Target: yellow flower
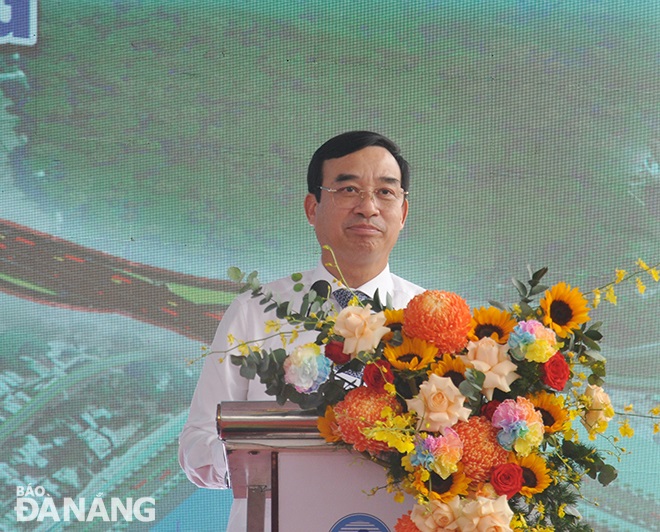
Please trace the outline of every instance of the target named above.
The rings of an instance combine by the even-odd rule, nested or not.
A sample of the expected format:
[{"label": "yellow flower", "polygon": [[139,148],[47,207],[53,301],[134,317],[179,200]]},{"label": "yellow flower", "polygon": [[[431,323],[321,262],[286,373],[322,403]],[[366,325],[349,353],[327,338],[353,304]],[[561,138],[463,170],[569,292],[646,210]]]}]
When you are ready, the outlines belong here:
[{"label": "yellow flower", "polygon": [[530,497],[536,494],[541,493],[550,485],[552,481],[545,461],[539,454],[532,453],[524,457],[518,456],[512,453],[510,461],[519,465],[523,470],[523,486],[519,493],[526,497]]},{"label": "yellow flower", "polygon": [[[462,465],[458,463],[458,471],[450,475],[447,479],[443,479],[438,475],[423,468],[415,468],[414,472],[408,477],[407,484],[423,496],[431,500],[446,502],[459,495],[467,495],[470,482],[469,478],[464,474]],[[405,461],[406,456],[402,462]]]},{"label": "yellow flower", "polygon": [[333,408],[330,406],[326,406],[325,415],[317,418],[317,427],[321,436],[329,443],[342,441],[342,439],[339,432]]},{"label": "yellow flower", "polygon": [[231,345],[235,343],[236,341],[236,339],[233,334],[229,333],[227,336],[227,340],[229,345]]},{"label": "yellow flower", "polygon": [[589,321],[588,308],[587,302],[583,295],[577,288],[573,288],[564,282],[560,282],[545,292],[543,297],[540,302],[540,306],[544,313],[543,321],[547,326],[551,328],[561,337],[565,337],[570,334],[572,330]]},{"label": "yellow flower", "polygon": [[564,406],[564,397],[560,395],[556,395],[542,391],[528,398],[530,401],[541,414],[543,420],[545,432],[551,434],[568,429],[568,414]]},{"label": "yellow flower", "polygon": [[598,289],[594,289],[593,292],[592,308],[595,309],[599,306],[601,299],[601,291]]},{"label": "yellow flower", "polygon": [[629,421],[630,420],[625,419],[621,424],[619,428],[619,433],[624,437],[630,438],[634,436],[634,429],[630,426]]},{"label": "yellow flower", "polygon": [[656,268],[654,268],[648,271],[648,272],[652,277],[655,282],[658,282],[660,279],[660,274]]},{"label": "yellow flower", "polygon": [[290,334],[289,343],[289,344],[293,344],[297,339],[299,335],[298,331],[297,329],[293,329]]},{"label": "yellow flower", "polygon": [[469,340],[477,341],[485,337],[490,337],[500,344],[506,344],[508,340],[509,335],[517,324],[517,322],[508,311],[501,310],[494,307],[485,308],[473,309],[471,324],[471,329],[468,335]]},{"label": "yellow flower", "polygon": [[646,287],[641,279],[642,278],[637,277],[636,280],[636,286],[639,293],[643,295],[646,290]]},{"label": "yellow flower", "polygon": [[653,434],[657,434],[660,433],[660,423],[655,423],[653,426]]},{"label": "yellow flower", "polygon": [[449,377],[457,388],[463,380],[465,380],[466,365],[460,357],[455,357],[449,354],[444,354],[441,360],[439,360],[431,364],[431,372],[440,376],[441,377]]},{"label": "yellow flower", "polygon": [[282,325],[280,321],[276,320],[267,320],[265,323],[265,331],[266,333],[277,332],[280,330]]},{"label": "yellow flower", "polygon": [[656,416],[660,415],[660,405],[658,405],[654,407],[648,412],[652,415]]},{"label": "yellow flower", "polygon": [[401,328],[403,321],[404,313],[404,309],[386,309],[383,311],[386,319],[385,324],[388,327],[392,329]]},{"label": "yellow flower", "polygon": [[614,289],[613,285],[611,285],[606,289],[605,299],[612,304],[615,305],[617,304],[617,297],[614,291]]},{"label": "yellow flower", "polygon": [[640,258],[639,257],[636,263],[639,267],[645,271],[647,271],[649,270],[649,266]]},{"label": "yellow flower", "polygon": [[434,361],[439,349],[429,342],[421,339],[408,337],[404,335],[402,345],[396,346],[386,345],[383,352],[384,357],[389,361],[393,368],[401,370],[409,370],[413,371],[426,368]]},{"label": "yellow flower", "polygon": [[621,282],[625,277],[627,272],[624,270],[620,269],[616,269],[615,272],[616,273],[615,284],[617,284]]}]

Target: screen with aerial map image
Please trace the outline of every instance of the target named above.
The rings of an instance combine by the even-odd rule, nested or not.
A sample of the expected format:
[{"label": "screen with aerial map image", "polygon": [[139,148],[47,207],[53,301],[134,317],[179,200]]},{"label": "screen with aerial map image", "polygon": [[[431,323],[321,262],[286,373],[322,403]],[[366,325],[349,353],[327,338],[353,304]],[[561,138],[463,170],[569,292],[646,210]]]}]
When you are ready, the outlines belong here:
[{"label": "screen with aerial map image", "polygon": [[[619,473],[606,487],[585,475],[577,505],[564,509],[598,531],[646,532],[660,529],[660,95],[660,3],[652,0],[358,0],[354,1],[100,0],[0,0],[0,531],[86,530],[226,531],[232,491],[196,488],[178,465],[178,441],[203,362],[199,359],[240,286],[227,271],[234,266],[269,281],[317,266],[320,248],[304,212],[307,164],[318,145],[350,129],[376,131],[397,142],[411,167],[408,220],[390,257],[391,271],[425,288],[456,292],[475,310],[497,300],[509,308],[521,299],[513,279],[527,280],[530,272],[549,268],[542,282],[550,287],[564,281],[585,294],[592,323],[602,322],[599,355],[608,360],[604,383],[614,414],[605,432],[590,436],[576,418],[574,438],[598,448]],[[62,501],[87,501],[87,521],[64,517]],[[133,515],[110,515],[111,501],[135,501]],[[105,505],[110,520],[89,510],[93,500]]]}]

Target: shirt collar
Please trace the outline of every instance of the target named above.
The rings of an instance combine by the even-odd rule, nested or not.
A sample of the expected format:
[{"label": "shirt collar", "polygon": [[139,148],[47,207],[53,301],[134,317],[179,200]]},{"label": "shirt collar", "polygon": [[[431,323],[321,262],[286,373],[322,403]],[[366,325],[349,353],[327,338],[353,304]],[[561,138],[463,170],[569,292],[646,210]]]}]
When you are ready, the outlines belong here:
[{"label": "shirt collar", "polygon": [[[383,270],[375,277],[355,289],[361,291],[371,298],[373,297],[378,289],[381,302],[386,300],[386,293],[393,296],[394,290],[393,282],[388,263]],[[313,282],[320,280],[325,280],[329,282],[333,290],[339,287],[339,283],[329,271],[323,265],[320,261],[316,268],[312,272],[310,281]]]}]

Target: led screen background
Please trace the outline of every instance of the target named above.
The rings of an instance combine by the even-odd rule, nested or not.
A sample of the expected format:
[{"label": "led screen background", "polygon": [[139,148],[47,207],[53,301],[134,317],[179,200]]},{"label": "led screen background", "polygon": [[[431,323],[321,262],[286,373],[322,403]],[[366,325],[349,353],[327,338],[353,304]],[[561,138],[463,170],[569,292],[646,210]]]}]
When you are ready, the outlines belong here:
[{"label": "led screen background", "polygon": [[[266,281],[316,264],[318,248],[303,211],[306,165],[314,149],[332,135],[355,128],[380,131],[400,144],[412,167],[409,219],[391,260],[392,270],[422,286],[457,291],[473,305],[516,300],[510,277],[525,278],[527,265],[550,268],[549,283],[564,280],[588,290],[611,281],[616,268],[632,269],[638,256],[654,264],[660,255],[660,7],[653,1],[576,1],[280,2],[43,0],[39,7],[39,42],[32,47],[1,46],[0,211],[2,242],[15,242],[12,257],[1,257],[0,382],[0,495],[5,529],[19,529],[12,511],[16,484],[46,485],[53,496],[156,496],[157,530],[217,530],[227,517],[229,493],[196,490],[177,469],[176,444],[200,366],[185,363],[198,355],[234,292],[225,274],[229,265],[257,271]],[[618,410],[631,403],[642,413],[659,401],[660,288],[651,282],[643,295],[621,286],[618,306],[601,306],[611,391]],[[584,493],[601,504],[580,506],[598,530],[658,530],[659,500],[658,440],[650,422],[640,422],[616,484],[602,491],[588,485]],[[121,274],[131,263],[133,277]]]}]

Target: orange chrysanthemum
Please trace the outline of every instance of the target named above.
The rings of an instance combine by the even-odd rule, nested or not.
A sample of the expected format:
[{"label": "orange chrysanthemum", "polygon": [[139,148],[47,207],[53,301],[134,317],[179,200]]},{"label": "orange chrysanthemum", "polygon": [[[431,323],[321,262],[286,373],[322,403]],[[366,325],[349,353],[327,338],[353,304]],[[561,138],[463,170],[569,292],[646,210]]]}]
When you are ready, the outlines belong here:
[{"label": "orange chrysanthemum", "polygon": [[400,517],[397,521],[394,528],[394,532],[420,532],[419,529],[411,519],[411,511],[409,511]]},{"label": "orange chrysanthemum", "polygon": [[500,446],[497,440],[498,431],[485,417],[473,416],[466,422],[459,422],[453,427],[463,443],[463,456],[461,461],[464,466],[464,472],[471,479],[478,482],[486,482],[489,478],[493,468],[502,464],[507,463],[509,452]]},{"label": "orange chrysanthemum", "polygon": [[366,451],[372,454],[376,454],[390,450],[387,443],[370,439],[363,434],[364,429],[373,427],[377,422],[384,419],[382,413],[384,408],[388,407],[398,414],[402,411],[401,407],[394,396],[366,387],[358,387],[348,392],[343,400],[335,405],[334,410],[337,426],[343,440],[353,445],[356,450],[362,452]]},{"label": "orange chrysanthemum", "polygon": [[404,312],[403,331],[409,336],[419,338],[435,344],[441,353],[456,353],[465,347],[467,343],[467,335],[470,330],[471,316],[470,309],[464,299],[454,293],[436,290],[428,290],[412,298]]}]

